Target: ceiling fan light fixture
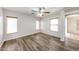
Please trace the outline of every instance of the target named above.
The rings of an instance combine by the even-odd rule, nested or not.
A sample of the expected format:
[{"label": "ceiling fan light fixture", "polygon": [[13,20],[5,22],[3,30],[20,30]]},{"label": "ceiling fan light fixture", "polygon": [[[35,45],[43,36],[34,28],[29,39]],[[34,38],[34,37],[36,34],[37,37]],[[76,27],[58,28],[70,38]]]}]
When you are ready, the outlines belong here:
[{"label": "ceiling fan light fixture", "polygon": [[41,12],[44,12],[44,9],[42,9]]},{"label": "ceiling fan light fixture", "polygon": [[41,17],[42,17],[50,13],[51,12],[45,11],[45,8],[43,7],[36,7],[32,9],[32,11],[33,13],[31,14],[36,14],[36,16]]},{"label": "ceiling fan light fixture", "polygon": [[43,15],[43,13],[38,13],[37,16],[42,17]]}]

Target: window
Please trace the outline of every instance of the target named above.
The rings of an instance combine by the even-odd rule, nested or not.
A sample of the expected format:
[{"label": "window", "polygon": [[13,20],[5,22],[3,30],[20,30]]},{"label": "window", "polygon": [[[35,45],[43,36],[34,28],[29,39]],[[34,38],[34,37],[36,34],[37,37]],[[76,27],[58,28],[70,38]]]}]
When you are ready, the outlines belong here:
[{"label": "window", "polygon": [[13,33],[17,32],[17,18],[15,17],[7,17],[7,33]]},{"label": "window", "polygon": [[53,31],[58,31],[58,19],[54,19],[50,20],[50,30]]},{"label": "window", "polygon": [[39,30],[39,21],[37,19],[36,24],[36,30]]}]

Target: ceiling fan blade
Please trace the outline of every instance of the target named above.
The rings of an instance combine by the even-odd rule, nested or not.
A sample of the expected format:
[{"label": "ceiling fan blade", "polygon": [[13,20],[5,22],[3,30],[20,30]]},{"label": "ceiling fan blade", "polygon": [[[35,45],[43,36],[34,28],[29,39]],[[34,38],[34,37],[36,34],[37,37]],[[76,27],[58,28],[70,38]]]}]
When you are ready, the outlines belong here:
[{"label": "ceiling fan blade", "polygon": [[32,10],[32,12],[37,12],[39,11]]},{"label": "ceiling fan blade", "polygon": [[51,13],[49,12],[42,12],[45,13]]},{"label": "ceiling fan blade", "polygon": [[39,11],[41,13],[42,8],[40,6]]}]

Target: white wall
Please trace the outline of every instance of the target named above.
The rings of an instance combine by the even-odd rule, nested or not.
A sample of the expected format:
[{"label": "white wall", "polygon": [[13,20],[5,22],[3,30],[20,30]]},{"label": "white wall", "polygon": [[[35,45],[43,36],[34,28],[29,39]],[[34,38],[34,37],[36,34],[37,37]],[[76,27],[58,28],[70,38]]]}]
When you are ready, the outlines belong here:
[{"label": "white wall", "polygon": [[[35,23],[36,19],[21,13],[16,12],[8,10],[4,10],[4,21],[5,19],[4,24],[4,30],[5,28],[4,33],[4,40],[7,40],[16,38],[28,35],[38,32],[37,30],[36,32],[36,23],[35,25],[36,21]],[[18,32],[16,33],[8,34],[6,33],[7,29],[6,31],[7,27],[6,29],[7,25],[6,20],[6,16],[9,16],[18,17],[18,23],[17,28],[18,26]]]},{"label": "white wall", "polygon": [[[41,28],[42,32],[53,36],[60,37],[62,42],[63,40],[64,42],[65,32],[65,22],[64,11],[60,10],[62,11],[52,14],[52,15],[41,20]],[[54,18],[58,18],[59,19],[58,23],[59,21],[58,27],[59,31],[58,32],[50,31],[50,20]]]},{"label": "white wall", "polygon": [[0,10],[0,43],[3,39],[3,12],[1,7]]}]

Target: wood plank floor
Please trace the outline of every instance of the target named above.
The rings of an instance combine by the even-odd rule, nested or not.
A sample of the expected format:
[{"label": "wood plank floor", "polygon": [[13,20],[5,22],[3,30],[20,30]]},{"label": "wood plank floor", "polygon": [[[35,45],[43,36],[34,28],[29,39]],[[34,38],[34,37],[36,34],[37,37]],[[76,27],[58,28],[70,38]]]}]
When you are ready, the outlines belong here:
[{"label": "wood plank floor", "polygon": [[78,40],[76,44],[76,40],[74,44],[74,41],[70,43],[69,40],[67,43],[69,42],[69,44],[66,45],[64,42],[60,42],[59,39],[59,38],[54,37],[41,33],[36,33],[38,34],[31,35],[27,37],[28,36],[21,37],[16,39],[5,41],[3,45],[0,49],[2,51],[68,51],[79,50],[79,49],[78,45],[79,47]]}]

